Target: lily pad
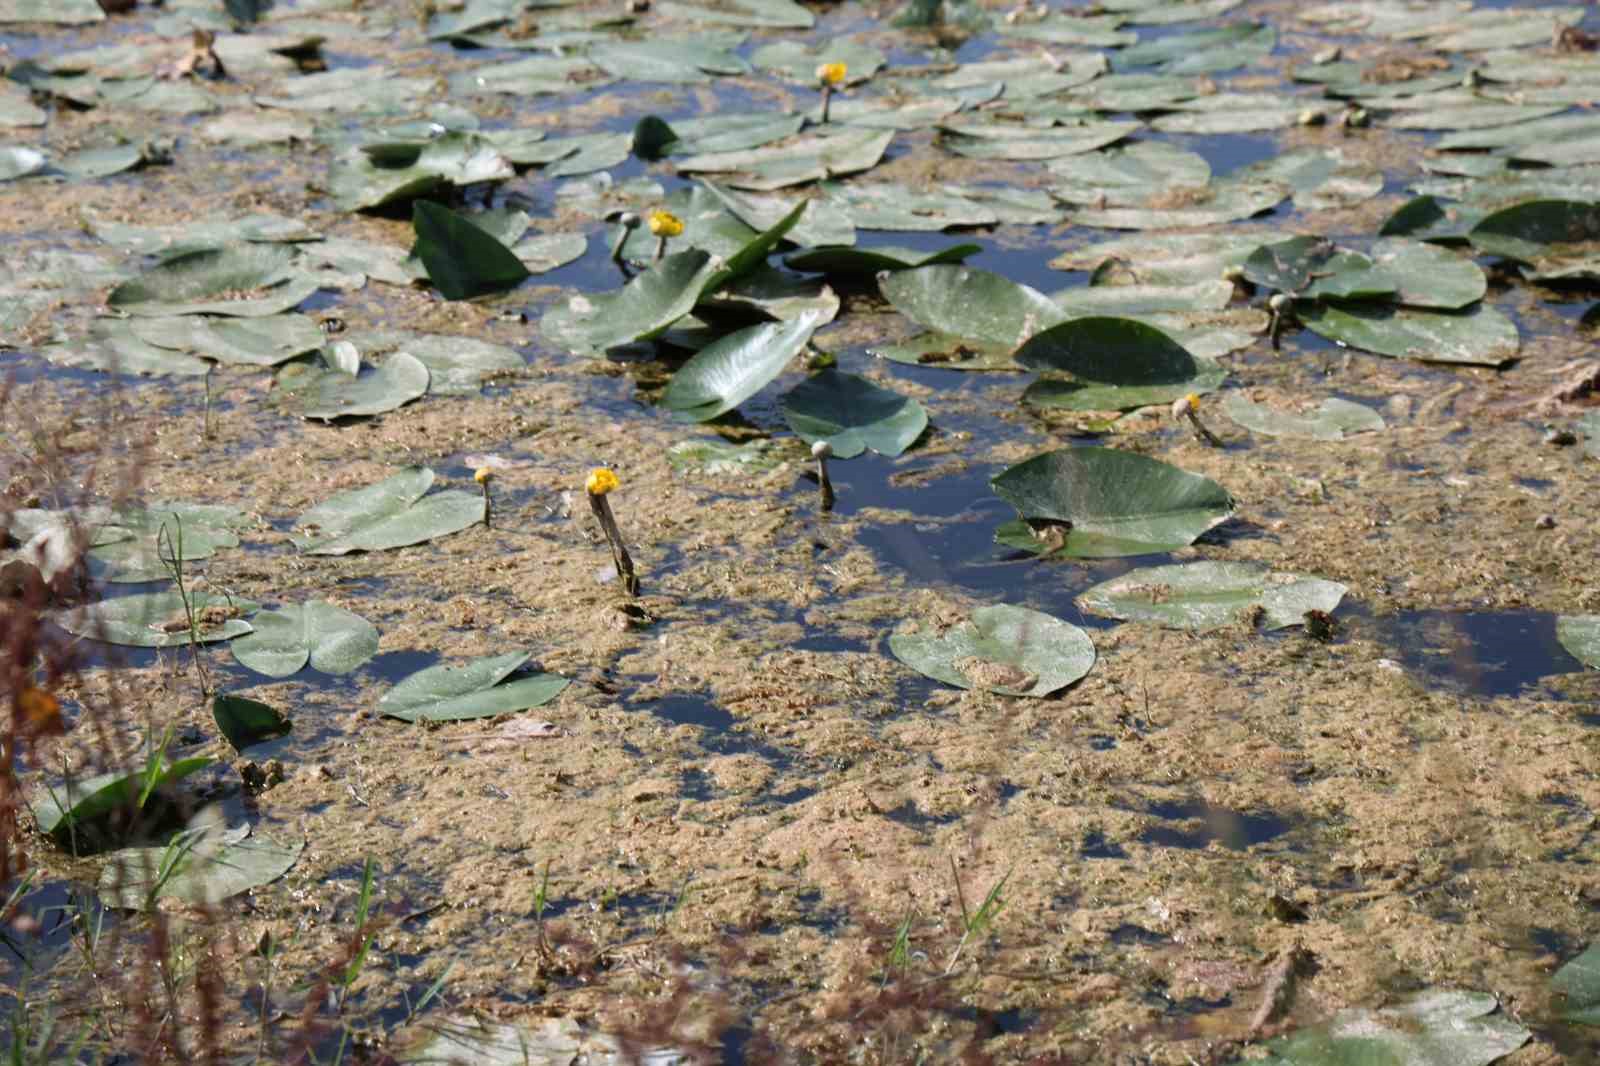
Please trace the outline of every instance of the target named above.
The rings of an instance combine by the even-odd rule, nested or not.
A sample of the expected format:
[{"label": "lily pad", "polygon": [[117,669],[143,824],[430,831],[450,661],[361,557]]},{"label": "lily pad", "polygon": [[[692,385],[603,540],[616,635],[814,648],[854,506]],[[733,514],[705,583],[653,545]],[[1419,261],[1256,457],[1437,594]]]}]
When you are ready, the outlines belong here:
[{"label": "lily pad", "polygon": [[298,314],[279,314],[252,318],[214,318],[189,315],[157,317],[132,320],[128,326],[133,335],[151,345],[232,365],[274,366],[319,348],[325,341],[323,332],[312,317]]},{"label": "lily pad", "polygon": [[305,418],[331,421],[338,418],[370,416],[394,410],[421,397],[427,392],[430,378],[428,368],[408,352],[398,351],[387,355],[377,368],[353,375],[331,367],[297,364],[285,368],[278,376],[278,387],[285,402]]},{"label": "lily pad", "polygon": [[1210,391],[1219,385],[1227,372],[1217,363],[1199,360],[1159,329],[1133,319],[1101,316],[1073,319],[1034,335],[1016,351],[1015,360],[1028,369],[1057,371],[1073,375],[1071,382],[1043,381],[1030,388],[1023,399],[1036,405],[1080,410],[1123,410],[1171,401],[1185,395]]},{"label": "lily pad", "polygon": [[29,802],[40,832],[55,838],[58,843],[98,846],[105,838],[102,828],[109,816],[128,810],[151,810],[153,805],[169,799],[172,787],[183,778],[211,764],[211,758],[202,756],[173,761],[154,760],[146,766],[132,771],[116,771],[70,781],[40,791]]},{"label": "lily pad", "polygon": [[893,131],[845,128],[839,130],[804,134],[788,142],[745,151],[707,153],[677,159],[677,168],[684,173],[720,173],[723,183],[738,188],[766,191],[864,171],[877,165],[894,136]]},{"label": "lily pad", "polygon": [[165,580],[172,576],[160,557],[177,558],[187,570],[196,562],[210,558],[219,549],[236,547],[239,543],[238,531],[252,524],[249,518],[234,508],[216,505],[170,502],[107,513],[104,524],[95,534],[102,541],[90,550],[89,557],[109,567],[104,579],[114,582],[139,582]]},{"label": "lily pad", "polygon": [[190,615],[195,621],[194,640],[201,643],[228,640],[251,632],[252,627],[244,618],[255,611],[259,605],[251,601],[191,587],[188,591],[188,611],[177,589],[111,598],[60,615],[56,620],[63,628],[75,635],[126,646],[154,648],[184,647],[191,643]]},{"label": "lily pad", "polygon": [[351,150],[334,162],[329,174],[328,191],[341,211],[357,211],[423,196],[446,187],[456,187],[511,178],[515,173],[510,160],[486,140],[474,134],[448,133],[431,142],[404,142],[391,151],[379,151],[380,145]]},{"label": "lily pad", "polygon": [[1539,200],[1503,209],[1481,219],[1468,235],[1475,249],[1480,252],[1531,263],[1545,271],[1552,260],[1600,253],[1600,204],[1562,200]]},{"label": "lily pad", "polygon": [[417,237],[414,252],[427,268],[428,276],[445,300],[464,300],[513,288],[531,274],[506,246],[467,217],[425,200],[417,200],[413,206],[413,224]]},{"label": "lily pad", "polygon": [[[1266,93],[1221,92],[1172,103],[1170,111],[1151,120],[1150,127],[1164,133],[1203,134],[1236,134],[1286,129],[1305,122],[1308,116],[1328,117],[1329,105],[1303,97]],[[1249,177],[1248,170],[1232,176],[1236,180]]]},{"label": "lily pad", "polygon": [[807,312],[787,322],[768,323],[736,331],[701,349],[675,373],[662,397],[661,405],[687,420],[709,421],[735,408],[775,379],[804,348],[824,318],[818,312]]},{"label": "lily pad", "polygon": [[1094,644],[1082,629],[1042,612],[1005,604],[977,608],[968,620],[951,627],[903,628],[889,637],[889,648],[896,658],[926,676],[965,689],[974,689],[1012,696],[1045,697],[1083,678],[1095,662]]},{"label": "lily pad", "polygon": [[1241,173],[1258,178],[1282,181],[1292,188],[1295,207],[1303,211],[1328,210],[1349,207],[1377,196],[1383,190],[1384,180],[1382,171],[1373,165],[1350,158],[1338,149],[1305,149],[1289,152],[1247,167]]},{"label": "lily pad", "polygon": [[1307,611],[1333,612],[1347,590],[1342,584],[1312,577],[1270,571],[1265,567],[1245,562],[1201,561],[1136,569],[1089,588],[1076,601],[1085,610],[1123,620],[1149,622],[1177,629],[1204,630],[1247,621],[1269,631],[1302,624]]},{"label": "lily pad", "polygon": [[964,371],[1020,371],[1024,369],[1012,358],[1016,347],[1013,343],[981,341],[930,330],[903,341],[874,346],[868,349],[868,354],[908,365],[925,366]]},{"label": "lily pad", "polygon": [[1382,417],[1369,407],[1335,397],[1326,399],[1313,411],[1306,414],[1290,413],[1253,402],[1240,393],[1230,393],[1224,400],[1223,409],[1231,419],[1251,432],[1263,435],[1331,441],[1343,440],[1348,434],[1381,430],[1386,426]]},{"label": "lily pad", "polygon": [[410,722],[421,720],[434,722],[457,721],[513,713],[548,703],[569,685],[569,679],[554,674],[538,673],[501,683],[531,658],[531,653],[512,653],[475,660],[462,666],[438,665],[415,673],[395,684],[379,701],[380,714]]},{"label": "lily pad", "polygon": [[755,473],[764,473],[775,469],[789,459],[800,459],[799,452],[786,456],[780,442],[760,439],[737,445],[715,438],[680,441],[667,449],[666,458],[674,470],[723,481],[728,478],[743,478]]},{"label": "lily pad", "polygon": [[370,354],[403,351],[413,356],[429,370],[428,395],[477,393],[488,381],[519,373],[527,368],[527,360],[513,348],[465,336],[415,333],[401,330],[377,330],[373,331],[352,331],[342,336],[361,352]]},{"label": "lily pad", "polygon": [[1066,270],[1093,270],[1097,272],[1096,287],[1115,284],[1181,285],[1216,281],[1230,268],[1240,266],[1263,241],[1261,237],[1247,234],[1198,233],[1182,234],[1133,235],[1100,242],[1062,253],[1050,261],[1051,268]]},{"label": "lily pad", "polygon": [[433,470],[421,467],[408,467],[380,482],[339,494],[299,516],[292,540],[301,551],[314,555],[340,555],[355,551],[377,551],[412,545],[464,530],[483,521],[484,505],[481,494],[451,490],[424,497],[434,478]]},{"label": "lily pad", "polygon": [[[738,191],[704,179],[699,184],[717,198],[726,209],[747,225],[758,231],[770,228],[793,211],[796,202],[778,195]],[[853,245],[856,239],[855,228],[844,213],[821,202],[813,201],[807,211],[802,214],[789,233],[789,239],[808,247]]]},{"label": "lily pad", "polygon": [[286,734],[293,729],[288,719],[274,707],[259,701],[237,696],[219,695],[212,701],[213,717],[224,737],[236,751],[242,751],[251,746]]},{"label": "lily pad", "polygon": [[1402,303],[1415,307],[1443,310],[1460,310],[1481,299],[1486,294],[1487,280],[1482,269],[1468,258],[1448,249],[1420,241],[1388,236],[1375,243],[1370,252],[1373,262],[1395,280],[1398,287],[1396,298]]},{"label": "lily pad", "polygon": [[1099,447],[1081,447],[1051,451],[1010,467],[990,481],[995,493],[1018,510],[1023,521],[1006,524],[997,533],[998,542],[1044,554],[1063,554],[1075,557],[1114,557],[1171,551],[1186,545],[1233,514],[1234,501],[1224,488],[1208,479],[1140,454]]},{"label": "lily pad", "polygon": [[1185,192],[1168,200],[1160,196],[1137,206],[1094,208],[1085,207],[1071,212],[1069,220],[1077,224],[1132,230],[1207,227],[1247,218],[1275,207],[1290,193],[1288,187],[1279,182],[1258,180],[1223,180],[1213,182],[1202,190]]},{"label": "lily pad", "polygon": [[[1556,619],[1556,635],[1563,647],[1586,666],[1600,669],[1600,615],[1561,615]],[[1600,990],[1597,990],[1596,1000],[1600,1002]]]},{"label": "lily pad", "polygon": [[351,672],[372,658],[378,650],[378,629],[360,616],[325,601],[316,600],[257,614],[252,620],[253,632],[233,642],[230,649],[236,660],[253,671],[272,677],[287,677],[299,672],[308,662],[315,669],[324,673],[339,675]]},{"label": "lily pad", "polygon": [[1019,161],[1055,159],[1094,151],[1121,140],[1143,128],[1139,122],[1098,122],[1079,126],[1053,127],[1029,127],[1003,123],[948,125],[940,127],[940,145],[955,154],[978,159],[999,159]]},{"label": "lily pad", "polygon": [[885,298],[904,316],[930,329],[951,335],[996,345],[1019,345],[1032,335],[1064,320],[1068,315],[1046,295],[994,273],[957,265],[935,265],[900,271],[880,277],[879,286]]},{"label": "lily pad", "polygon": [[1141,141],[1096,152],[1049,161],[1048,168],[1058,183],[1050,185],[1050,193],[1063,201],[1099,207],[1112,206],[1139,206],[1159,195],[1171,196],[1178,189],[1203,190],[1211,180],[1212,170],[1205,158],[1198,153],[1160,141]]},{"label": "lily pad", "polygon": [[707,283],[721,268],[705,250],[692,249],[669,255],[631,280],[618,292],[593,295],[575,294],[546,313],[540,323],[541,332],[550,340],[576,353],[594,352],[656,336],[692,310]]},{"label": "lily pad", "polygon": [[1532,1033],[1496,1011],[1498,1005],[1494,995],[1456,990],[1428,990],[1400,1004],[1379,1009],[1351,1008],[1340,1011],[1327,1023],[1272,1040],[1265,1045],[1267,1056],[1253,1061],[1270,1066],[1354,1066],[1358,1063],[1389,1062],[1415,1066],[1485,1066],[1523,1046]]},{"label": "lily pad", "polygon": [[1469,311],[1455,313],[1379,305],[1336,305],[1319,303],[1296,306],[1296,315],[1307,328],[1332,341],[1379,355],[1430,362],[1501,367],[1516,359],[1520,344],[1516,325],[1501,312],[1479,304]]},{"label": "lily pad", "polygon": [[868,449],[889,457],[899,456],[919,438],[929,422],[925,411],[919,401],[879,386],[859,376],[826,369],[787,392],[781,402],[784,417],[792,430],[807,443],[828,442],[836,459],[853,458]]},{"label": "lily pad", "polygon": [[177,254],[133,279],[116,286],[106,298],[111,307],[128,309],[136,305],[184,303],[211,298],[227,292],[256,290],[278,284],[292,277],[293,250],[276,244],[242,243],[224,247]]},{"label": "lily pad", "polygon": [[157,899],[169,898],[202,905],[214,904],[272,882],[287,873],[304,850],[304,841],[284,843],[267,836],[235,834],[216,824],[187,830],[167,846],[123,849],[111,854],[100,876],[97,893],[106,906],[137,910],[154,906]]}]

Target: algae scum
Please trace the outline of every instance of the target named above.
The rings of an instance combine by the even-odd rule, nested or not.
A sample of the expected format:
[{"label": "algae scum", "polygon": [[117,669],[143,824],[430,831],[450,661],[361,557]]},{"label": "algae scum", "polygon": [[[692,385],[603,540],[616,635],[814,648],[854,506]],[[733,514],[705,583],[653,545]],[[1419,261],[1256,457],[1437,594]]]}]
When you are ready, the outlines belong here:
[{"label": "algae scum", "polygon": [[171,0],[106,17],[94,0],[0,0],[0,115],[7,596],[50,596],[46,637],[79,668],[14,681],[30,874],[10,884],[7,1032],[46,1059],[112,1060],[144,1018],[104,983],[163,943],[160,1055],[218,1045],[239,1061],[912,1061],[1557,1063],[1595,1062],[1599,716],[1600,588],[1594,578],[1599,459],[1600,27],[1584,5],[1132,0],[1052,7],[915,0],[904,8],[746,0],[586,3]]}]

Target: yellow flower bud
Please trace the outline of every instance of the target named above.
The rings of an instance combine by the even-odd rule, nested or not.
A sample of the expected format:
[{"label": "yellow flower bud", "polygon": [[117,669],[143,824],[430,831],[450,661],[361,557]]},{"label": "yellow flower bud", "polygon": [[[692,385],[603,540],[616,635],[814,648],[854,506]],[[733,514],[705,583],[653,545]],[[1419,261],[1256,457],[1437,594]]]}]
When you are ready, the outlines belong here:
[{"label": "yellow flower bud", "polygon": [[493,469],[487,466],[483,466],[476,469],[473,476],[475,482],[481,485],[488,483],[493,476]]},{"label": "yellow flower bud", "polygon": [[819,82],[824,85],[836,86],[845,83],[848,71],[847,64],[843,62],[832,62],[819,65],[816,69],[816,76]]},{"label": "yellow flower bud", "polygon": [[602,496],[620,487],[620,481],[614,471],[605,467],[591,469],[586,481],[586,491],[593,496]]},{"label": "yellow flower bud", "polygon": [[681,219],[669,212],[662,210],[655,210],[650,213],[648,223],[651,234],[658,237],[678,237],[684,232],[684,224]]},{"label": "yellow flower bud", "polygon": [[1196,393],[1191,393],[1184,396],[1184,401],[1188,408],[1193,411],[1197,411],[1200,405],[1200,396]]}]

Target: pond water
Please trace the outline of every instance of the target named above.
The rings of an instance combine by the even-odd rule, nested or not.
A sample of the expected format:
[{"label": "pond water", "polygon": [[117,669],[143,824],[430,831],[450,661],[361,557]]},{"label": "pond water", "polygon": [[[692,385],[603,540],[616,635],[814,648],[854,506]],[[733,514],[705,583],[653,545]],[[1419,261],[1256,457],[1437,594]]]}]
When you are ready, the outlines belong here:
[{"label": "pond water", "polygon": [[[168,756],[216,759],[185,793],[267,840],[305,843],[287,873],[200,916],[174,901],[165,923],[108,910],[113,954],[173,941],[180,977],[122,988],[48,916],[88,898],[105,862],[30,836],[33,877],[6,938],[12,1043],[37,1035],[50,1004],[68,1004],[104,1062],[134,1039],[106,1003],[170,993],[171,1053],[212,1037],[278,1062],[300,1052],[419,1062],[439,1025],[481,1014],[535,1031],[544,1018],[730,1062],[945,1061],[1231,1061],[1248,1044],[1430,989],[1489,991],[1530,1041],[1512,1062],[1592,1062],[1594,1030],[1566,1024],[1551,974],[1600,937],[1591,873],[1600,796],[1594,655],[1597,476],[1593,342],[1600,208],[1573,224],[1590,243],[1561,248],[1526,218],[1507,223],[1523,268],[1471,220],[1548,194],[1503,195],[1489,170],[1546,175],[1586,204],[1600,199],[1600,125],[1518,137],[1519,125],[1589,113],[1600,64],[1577,30],[1600,33],[1596,9],[1479,1],[1443,21],[1419,7],[1119,0],[1095,11],[946,3],[940,25],[903,27],[889,8],[764,2],[377,5],[331,0],[277,3],[254,28],[233,26],[238,5],[186,0],[78,26],[20,25],[0,0],[0,220],[0,356],[8,369],[4,515],[136,497],[232,508],[237,524],[187,570],[191,586],[282,608],[324,600],[376,626],[373,648],[345,671],[257,672],[245,642],[190,649],[107,646],[60,601],[50,638],[81,653],[76,675],[54,680],[73,729],[13,753],[25,792],[141,759],[164,736]],[[1106,306],[1167,331],[1226,371],[1120,412],[1038,407],[1023,391],[1058,374],[893,361],[877,353],[925,328],[960,334],[949,350],[1011,349],[1040,330],[1039,308],[1113,296]],[[995,540],[1020,507],[993,480],[1042,452],[1132,452],[1215,482],[1228,506],[1175,539],[1160,492],[1116,481],[1144,538],[1122,554],[1042,557]],[[929,255],[971,241],[964,267],[925,267],[926,295],[883,275],[786,270],[800,227],[718,306],[697,294],[655,319],[622,296],[666,275],[643,242],[613,261],[614,212],[676,207],[688,225],[668,252],[703,246],[725,259],[804,199],[800,226],[854,229],[855,247]],[[1240,236],[1242,252],[1304,234],[1368,252],[1392,213],[1444,175],[1484,172],[1449,198],[1466,222],[1355,304],[1307,295],[1312,282],[1375,284],[1349,258],[1310,261],[1278,346],[1267,339],[1271,275],[1257,264],[1217,296],[1224,260],[1185,267],[1191,237]],[[1147,567],[1232,563],[1339,583],[1327,631],[1247,605],[1186,630],[1109,617],[1084,594]],[[973,669],[1041,670],[994,643],[952,666],[961,688],[902,664],[890,636],[949,628],[997,604],[1053,615],[1095,645],[1087,674],[1028,699]],[[823,362],[918,402],[929,424],[902,453],[832,459],[828,508],[786,396]],[[492,515],[381,549],[313,555],[300,540],[340,521],[317,505],[421,466],[435,505]],[[698,425],[670,412],[672,382],[696,379],[712,338],[811,308],[824,322],[727,411]],[[553,699],[467,720],[404,724],[380,700],[423,670],[527,652],[509,683],[570,678]],[[472,299],[445,300],[438,287],[489,268],[482,230],[427,238],[411,211],[420,192],[507,237],[531,274]],[[1383,421],[1338,439],[1269,434],[1235,403],[1301,416],[1334,398]],[[235,752],[212,717],[216,692],[264,701],[293,720],[290,735]],[[301,418],[308,375],[344,409],[365,403],[414,350],[425,392],[359,417]],[[599,464],[621,475],[610,500],[642,587],[627,597],[582,486]],[[811,113],[819,63],[849,60],[832,119],[747,138],[736,120]],[[633,130],[647,114],[679,127],[680,150],[659,160],[634,155]],[[864,138],[885,130],[880,151],[832,155],[791,182],[819,134]],[[1263,1025],[1274,962],[1301,950],[1316,961]],[[757,462],[716,467],[673,450],[689,442],[768,448]],[[185,275],[157,253],[190,244],[249,258]],[[103,580],[123,558],[113,544],[90,567],[107,602],[170,587]],[[368,367],[354,392],[320,369],[347,339]],[[304,281],[310,294],[271,315],[238,303]],[[1167,410],[1192,386],[1215,448]],[[1142,586],[1143,608],[1189,596],[1165,570]],[[143,166],[99,174],[111,150],[154,143]],[[1116,121],[1135,124],[1087,150],[1059,139]],[[211,920],[238,943],[196,966]],[[235,220],[260,214],[291,235],[242,237]],[[368,860],[380,922],[357,930]],[[1329,323],[1350,309],[1413,331]],[[1240,189],[1271,187],[1256,208],[1222,209]],[[1097,242],[1144,236],[1156,243],[1096,253]],[[1248,25],[1250,40],[1182,36]],[[418,163],[405,190],[382,160]],[[231,1008],[203,1007],[214,974]],[[1105,517],[1073,511],[1073,536]]]}]

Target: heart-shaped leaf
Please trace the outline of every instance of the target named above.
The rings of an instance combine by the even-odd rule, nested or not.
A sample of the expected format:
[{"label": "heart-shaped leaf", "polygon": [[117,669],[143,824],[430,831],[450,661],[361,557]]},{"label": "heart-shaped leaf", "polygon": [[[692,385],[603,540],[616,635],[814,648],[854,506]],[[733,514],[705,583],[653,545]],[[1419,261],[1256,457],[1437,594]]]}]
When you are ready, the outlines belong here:
[{"label": "heart-shaped leaf", "polygon": [[300,362],[287,367],[277,377],[282,401],[305,418],[331,421],[338,418],[370,416],[394,410],[423,396],[428,390],[430,374],[426,366],[410,353],[398,351],[385,356],[379,366],[354,375],[329,367]]},{"label": "heart-shaped leaf", "polygon": [[203,643],[227,640],[250,632],[252,627],[244,618],[259,607],[254,602],[200,589],[188,589],[188,607],[177,589],[105,599],[62,615],[56,619],[63,628],[76,635],[126,646],[157,648],[182,647],[191,643],[191,618],[193,622],[193,640]]},{"label": "heart-shaped leaf", "polygon": [[1256,403],[1239,393],[1230,393],[1224,400],[1223,409],[1232,420],[1252,432],[1263,435],[1331,441],[1343,440],[1349,434],[1382,430],[1386,425],[1381,416],[1369,407],[1335,397],[1324,399],[1317,409],[1306,414],[1290,413]]},{"label": "heart-shaped leaf", "polygon": [[656,336],[692,310],[708,282],[720,269],[708,253],[697,248],[669,255],[613,293],[573,295],[547,312],[539,325],[545,337],[575,353],[594,352]]},{"label": "heart-shaped leaf", "polygon": [[1067,319],[1067,313],[1042,293],[990,272],[962,266],[936,265],[900,271],[880,277],[879,286],[886,299],[901,313],[921,325],[948,335],[1001,345],[1018,346],[1034,334]]},{"label": "heart-shaped leaf", "polygon": [[424,498],[435,477],[431,469],[411,466],[378,483],[339,494],[301,515],[296,524],[297,533],[291,538],[302,551],[315,555],[337,555],[355,551],[375,551],[416,544],[465,529],[484,520],[484,507],[481,495],[449,490]]},{"label": "heart-shaped leaf", "polygon": [[1424,361],[1500,367],[1516,359],[1520,344],[1516,325],[1501,312],[1481,304],[1466,312],[1453,313],[1384,305],[1338,305],[1317,303],[1297,305],[1295,314],[1306,327],[1329,340],[1380,355]]},{"label": "heart-shaped leaf", "polygon": [[923,433],[929,419],[918,401],[881,387],[861,377],[829,369],[816,374],[785,394],[781,402],[784,416],[791,429],[810,445],[823,440],[831,446],[834,458],[853,458],[867,449],[889,457],[901,455]]},{"label": "heart-shaped leaf", "polygon": [[1057,371],[1072,374],[1072,382],[1040,381],[1023,396],[1029,403],[1078,410],[1123,410],[1170,401],[1190,393],[1202,393],[1217,388],[1226,371],[1216,362],[1199,360],[1160,330],[1130,318],[1095,316],[1070,320],[1034,335],[1016,351],[1015,360],[1028,369]]},{"label": "heart-shaped leaf", "polygon": [[271,677],[286,677],[295,674],[309,662],[314,669],[330,674],[347,674],[367,661],[378,651],[378,629],[364,618],[325,601],[316,600],[259,613],[251,619],[254,631],[229,646],[234,658],[249,669]]},{"label": "heart-shaped leaf", "polygon": [[824,318],[819,312],[808,311],[788,322],[768,323],[739,330],[701,349],[675,373],[663,395],[661,405],[687,419],[705,422],[732,410],[777,377],[804,348]]},{"label": "heart-shaped leaf", "polygon": [[902,662],[928,677],[965,689],[977,689],[1006,695],[1044,697],[1077,681],[1087,674],[1095,662],[1095,649],[1089,636],[1081,629],[1047,614],[1026,608],[1003,604],[977,608],[968,620],[948,628],[923,626],[903,628],[889,637],[890,651]]},{"label": "heart-shaped leaf", "polygon": [[555,698],[569,684],[569,679],[556,675],[541,673],[501,683],[532,657],[529,653],[511,653],[476,660],[461,666],[441,665],[424,669],[398,682],[378,701],[381,714],[407,721],[455,721],[507,714],[539,706]]}]

